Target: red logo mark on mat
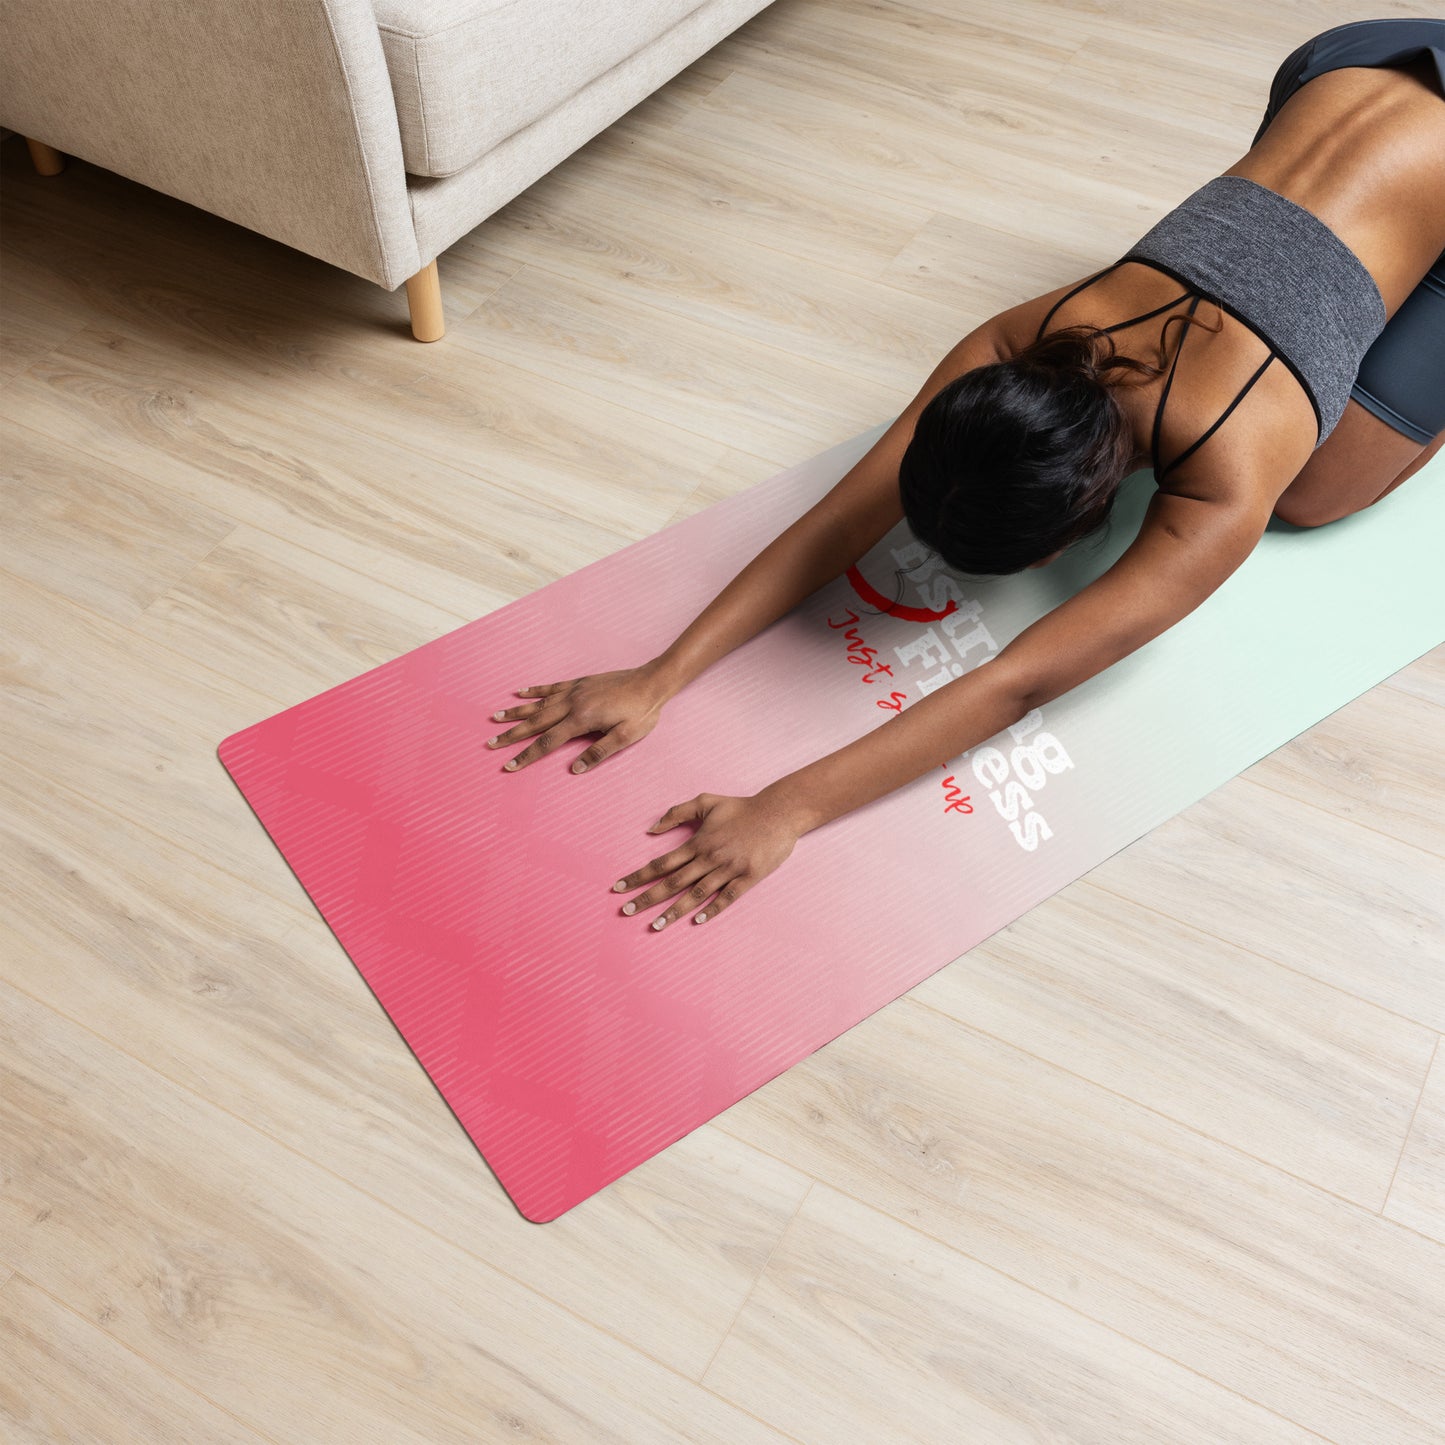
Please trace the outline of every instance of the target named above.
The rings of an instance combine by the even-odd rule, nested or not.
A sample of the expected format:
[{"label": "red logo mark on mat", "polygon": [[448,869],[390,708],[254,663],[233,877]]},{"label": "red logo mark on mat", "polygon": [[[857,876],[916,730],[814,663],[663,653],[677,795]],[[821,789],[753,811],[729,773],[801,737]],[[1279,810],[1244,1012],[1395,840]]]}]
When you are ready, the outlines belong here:
[{"label": "red logo mark on mat", "polygon": [[862,600],[876,608],[904,620],[925,623],[940,620],[957,610],[957,602],[951,598],[946,607],[940,610],[908,606],[890,601],[882,596],[863,576],[855,564],[848,569],[846,575],[848,580]]}]

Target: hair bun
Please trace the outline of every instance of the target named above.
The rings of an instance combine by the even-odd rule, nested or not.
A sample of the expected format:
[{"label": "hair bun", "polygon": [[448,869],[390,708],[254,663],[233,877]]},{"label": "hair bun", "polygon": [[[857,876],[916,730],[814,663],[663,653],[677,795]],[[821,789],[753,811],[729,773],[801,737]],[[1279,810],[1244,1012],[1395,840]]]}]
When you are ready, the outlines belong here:
[{"label": "hair bun", "polygon": [[1105,385],[1105,371],[1111,367],[1131,364],[1131,359],[1118,356],[1111,336],[1098,327],[1082,323],[1047,334],[1015,356],[1014,360],[1029,362],[1057,372],[1072,373],[1094,384]]}]

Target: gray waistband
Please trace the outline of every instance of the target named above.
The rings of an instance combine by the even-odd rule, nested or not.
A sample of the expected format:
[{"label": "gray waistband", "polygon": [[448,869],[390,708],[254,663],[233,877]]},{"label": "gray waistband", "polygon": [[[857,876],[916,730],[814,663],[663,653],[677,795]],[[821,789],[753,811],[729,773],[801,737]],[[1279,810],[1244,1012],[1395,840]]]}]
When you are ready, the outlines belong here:
[{"label": "gray waistband", "polygon": [[1320,427],[1317,445],[1329,435],[1345,409],[1363,354],[1386,324],[1386,311],[1376,283],[1354,252],[1319,218],[1287,198],[1243,176],[1218,176],[1199,188],[1152,227],[1121,259],[1149,260],[1222,306],[1262,336],[1300,380],[1314,407]]}]

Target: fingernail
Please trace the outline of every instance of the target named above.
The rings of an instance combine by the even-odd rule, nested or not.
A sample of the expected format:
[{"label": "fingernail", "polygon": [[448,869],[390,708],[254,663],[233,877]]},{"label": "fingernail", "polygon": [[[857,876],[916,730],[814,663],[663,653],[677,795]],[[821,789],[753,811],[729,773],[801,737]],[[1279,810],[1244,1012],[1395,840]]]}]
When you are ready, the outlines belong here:
[{"label": "fingernail", "polygon": [[500,721],[504,719],[504,713],[500,711],[492,714],[492,720]]},{"label": "fingernail", "polygon": [[659,917],[651,926],[654,931],[661,930],[667,921],[665,917]]},{"label": "fingernail", "polygon": [[700,924],[707,920],[708,914],[704,912],[695,917],[694,922]]},{"label": "fingernail", "polygon": [[514,770],[517,765],[516,759],[513,759],[504,764],[504,770]]},{"label": "fingernail", "polygon": [[584,772],[587,766],[585,762],[579,759],[572,766],[571,770],[574,774]]},{"label": "fingernail", "polygon": [[612,891],[625,891],[626,885],[625,879],[623,880],[618,880],[613,886]]},{"label": "fingernail", "polygon": [[622,912],[627,915],[631,915],[635,910],[636,905],[635,902],[629,902],[623,906]]}]

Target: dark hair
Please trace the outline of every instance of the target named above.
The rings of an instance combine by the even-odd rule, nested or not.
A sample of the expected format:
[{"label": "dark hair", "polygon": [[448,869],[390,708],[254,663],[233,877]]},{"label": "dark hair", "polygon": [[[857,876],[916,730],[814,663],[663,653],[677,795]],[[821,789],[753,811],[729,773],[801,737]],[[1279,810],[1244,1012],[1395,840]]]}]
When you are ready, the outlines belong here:
[{"label": "dark hair", "polygon": [[[974,368],[946,384],[923,409],[899,467],[901,503],[912,532],[956,570],[979,575],[1013,574],[1104,527],[1134,451],[1128,419],[1111,388],[1109,373],[1132,372],[1154,377],[1162,372],[1163,336],[1161,332],[1159,367],[1117,353],[1111,334],[1085,323],[1049,333],[1005,360]],[[1178,315],[1168,319],[1194,323],[1195,317]]]}]

